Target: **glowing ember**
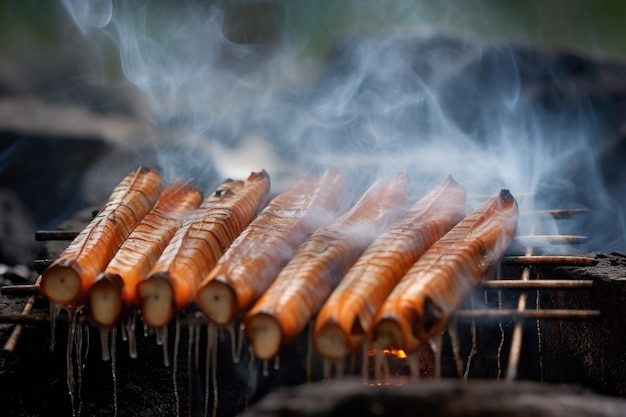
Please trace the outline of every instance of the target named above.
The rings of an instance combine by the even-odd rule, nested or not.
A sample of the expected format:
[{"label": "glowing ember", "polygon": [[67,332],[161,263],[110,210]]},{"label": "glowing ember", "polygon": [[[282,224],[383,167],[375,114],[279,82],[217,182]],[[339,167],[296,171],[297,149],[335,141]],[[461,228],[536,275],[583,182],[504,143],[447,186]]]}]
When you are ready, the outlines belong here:
[{"label": "glowing ember", "polygon": [[[407,358],[407,354],[404,350],[400,349],[390,348],[392,349],[385,349],[382,351],[385,356],[393,356],[400,359],[404,359]],[[376,349],[371,349],[369,350],[368,351],[368,356],[373,358],[376,354]]]}]

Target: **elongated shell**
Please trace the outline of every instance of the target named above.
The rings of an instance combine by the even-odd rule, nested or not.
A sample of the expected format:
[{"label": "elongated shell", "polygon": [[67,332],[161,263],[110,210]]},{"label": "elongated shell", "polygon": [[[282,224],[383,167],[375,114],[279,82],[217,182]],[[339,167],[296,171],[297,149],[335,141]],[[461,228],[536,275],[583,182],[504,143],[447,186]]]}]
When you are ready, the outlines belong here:
[{"label": "elongated shell", "polygon": [[191,213],[201,203],[203,196],[201,191],[189,182],[182,184],[176,181],[166,188],[150,212],[138,223],[107,266],[104,272],[98,275],[94,284],[88,293],[88,308],[90,317],[93,323],[102,327],[111,327],[116,323],[123,312],[128,310],[137,300],[136,291],[137,283],[144,278],[155,264],[177,229],[181,226],[183,219]]},{"label": "elongated shell", "polygon": [[244,321],[247,334],[256,355],[263,360],[274,357],[281,347],[291,342],[304,328],[358,257],[378,234],[405,212],[405,205],[408,179],[403,172],[392,180],[381,180],[372,185],[351,209],[328,226],[319,229],[299,247],[294,257],[283,269],[274,282],[257,302],[246,316]]},{"label": "elongated shell", "polygon": [[150,327],[161,327],[167,325],[175,313],[188,306],[193,300],[199,284],[237,237],[254,218],[267,202],[270,186],[269,175],[264,171],[250,174],[246,181],[226,181],[202,203],[199,209],[188,218],[174,236],[155,265],[146,278],[138,284],[137,290],[143,319]]},{"label": "elongated shell", "polygon": [[335,360],[344,358],[361,344],[365,337],[369,337],[375,316],[386,298],[399,281],[424,252],[463,218],[465,211],[466,191],[449,176],[445,181],[417,201],[409,211],[373,241],[342,280],[326,301],[317,316],[313,336],[313,344],[318,354],[326,358]]},{"label": "elongated shell", "polygon": [[503,190],[496,196],[491,198],[463,220],[429,249],[407,273],[393,290],[381,308],[376,319],[374,334],[375,343],[381,347],[392,346],[410,352],[415,350],[422,344],[443,330],[450,316],[470,293],[474,287],[504,254],[514,236],[517,226],[519,213],[517,203],[508,190]]},{"label": "elongated shell", "polygon": [[163,190],[162,181],[157,171],[140,167],[139,169],[125,177],[115,188],[107,201],[97,215],[79,234],[50,266],[43,272],[40,288],[41,293],[53,303],[69,308],[74,308],[83,304],[87,293],[97,275],[103,271],[123,242],[137,224],[151,209]]},{"label": "elongated shell", "polygon": [[230,323],[235,315],[248,309],[270,285],[284,266],[293,256],[298,246],[318,228],[327,224],[336,218],[344,206],[342,202],[346,193],[343,176],[334,170],[330,170],[320,177],[303,177],[286,191],[273,199],[269,203],[233,243],[202,282],[196,296],[196,303],[210,321],[220,324]]}]

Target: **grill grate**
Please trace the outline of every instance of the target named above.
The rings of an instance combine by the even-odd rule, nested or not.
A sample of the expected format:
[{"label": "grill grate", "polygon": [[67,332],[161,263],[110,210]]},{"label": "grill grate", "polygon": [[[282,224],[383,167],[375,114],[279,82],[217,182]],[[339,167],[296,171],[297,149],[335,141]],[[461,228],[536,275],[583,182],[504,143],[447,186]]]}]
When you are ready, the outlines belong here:
[{"label": "grill grate", "polygon": [[[516,244],[525,250],[523,255],[508,255],[504,257],[495,272],[483,279],[476,291],[483,291],[485,299],[494,291],[498,300],[498,308],[479,308],[465,307],[456,311],[450,322],[471,322],[473,326],[478,321],[483,325],[496,324],[501,325],[502,322],[514,322],[515,326],[513,331],[505,380],[516,380],[522,344],[522,331],[524,322],[535,319],[539,333],[541,320],[581,320],[590,319],[600,316],[600,310],[594,309],[585,310],[575,309],[540,309],[539,298],[540,291],[589,289],[593,287],[593,280],[571,279],[550,279],[542,276],[542,268],[561,266],[593,266],[597,264],[596,259],[586,256],[556,255],[534,255],[535,248],[547,245],[573,245],[585,242],[587,238],[583,236],[561,235],[541,235],[532,233],[516,236]],[[0,314],[0,323],[8,323],[15,324],[12,334],[4,345],[5,352],[14,350],[25,325],[49,324],[49,315],[44,313],[34,313],[33,308],[39,293],[40,276],[34,284],[5,286],[0,289],[2,294],[27,297],[22,314]],[[79,232],[64,230],[40,230],[35,233],[36,241],[71,241]],[[576,209],[565,210],[544,210],[520,213],[527,215],[548,216],[554,219],[565,219],[585,211]],[[505,308],[501,301],[503,291],[518,291],[515,308]],[[36,259],[33,264],[35,270],[39,275],[54,259]],[[537,304],[535,309],[527,308],[529,291],[537,291]],[[519,275],[512,278],[503,278],[504,270],[521,268]],[[441,365],[440,349],[435,348],[436,362],[436,376],[439,376]],[[183,318],[183,322],[198,324],[199,320],[196,314],[192,314],[188,317]],[[469,369],[470,355],[466,369]]]}]

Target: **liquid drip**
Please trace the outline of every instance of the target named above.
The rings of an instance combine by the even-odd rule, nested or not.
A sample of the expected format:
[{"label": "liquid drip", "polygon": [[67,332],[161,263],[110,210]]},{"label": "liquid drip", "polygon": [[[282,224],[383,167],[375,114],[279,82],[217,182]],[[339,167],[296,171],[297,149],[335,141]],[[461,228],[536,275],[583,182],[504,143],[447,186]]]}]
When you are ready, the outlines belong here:
[{"label": "liquid drip", "polygon": [[84,347],[85,354],[82,369],[84,371],[86,365],[86,361],[88,357],[90,349],[90,334],[88,325],[84,324],[86,325],[81,326],[84,332],[84,340],[85,348]]},{"label": "liquid drip", "polygon": [[49,303],[50,323],[50,351],[53,352],[55,344],[56,336],[56,332],[57,320],[63,308],[51,302]]},{"label": "liquid drip", "polygon": [[470,352],[468,356],[465,372],[463,376],[464,380],[467,381],[469,376],[470,366],[473,359],[477,352],[477,339],[476,322],[473,320],[470,328],[472,341],[472,346]]},{"label": "liquid drip", "polygon": [[369,355],[370,345],[368,341],[362,343],[362,360],[361,369],[362,379],[363,383],[367,383],[369,380]]},{"label": "liquid drip", "polygon": [[457,374],[459,378],[463,376],[463,370],[464,366],[463,361],[460,355],[460,341],[457,324],[452,319],[448,326],[448,332],[451,340],[451,344],[453,353],[453,357],[455,362]]},{"label": "liquid drip", "polygon": [[112,339],[111,342],[111,369],[113,385],[113,398],[114,416],[116,417],[118,413],[117,376],[116,367],[116,349],[117,329],[113,327],[111,334]]},{"label": "liquid drip", "polygon": [[307,325],[307,340],[306,363],[306,381],[310,383],[313,379],[312,375],[313,371],[313,325],[311,321]]},{"label": "liquid drip", "polygon": [[329,359],[324,358],[322,362],[323,366],[323,379],[325,380],[330,378],[331,377],[332,369],[332,363]]},{"label": "liquid drip", "polygon": [[345,372],[345,361],[341,360],[334,362],[335,373],[335,377],[338,378],[340,378],[344,376]]},{"label": "liquid drip", "polygon": [[239,363],[243,350],[244,343],[246,339],[245,335],[245,331],[243,323],[241,323],[238,328],[238,341],[237,354],[237,358],[236,363]]},{"label": "liquid drip", "polygon": [[83,328],[79,322],[80,314],[78,310],[69,312],[70,326],[68,333],[68,338],[66,350],[67,383],[72,409],[72,416],[80,415],[82,404],[81,392],[82,382],[82,375],[83,367],[82,356]]},{"label": "liquid drip", "polygon": [[[497,351],[496,359],[497,365],[497,380],[499,381],[501,378],[502,370],[501,361],[502,349],[504,345],[505,339],[505,333],[503,327],[502,321],[498,321],[498,326],[500,333],[500,342]],[[502,296],[501,291],[498,291],[498,309],[502,309]]]},{"label": "liquid drip", "polygon": [[[468,355],[465,371],[463,375],[463,380],[466,381],[468,380],[471,363],[473,359],[477,352],[476,326],[475,320],[472,321],[470,328],[472,344],[471,349]],[[472,310],[474,307],[474,296],[469,296],[470,306]],[[485,303],[487,299],[486,294],[487,293],[485,290]]]},{"label": "liquid drip", "polygon": [[128,339],[128,334],[127,329],[125,325],[122,325],[121,328],[121,337],[124,342],[126,342]]},{"label": "liquid drip", "polygon": [[262,363],[262,375],[265,377],[267,377],[269,374],[268,360],[263,360]]},{"label": "liquid drip", "polygon": [[[323,359],[323,379],[341,378],[345,373],[345,361],[343,360],[331,361],[333,360]],[[334,373],[332,372],[334,368]]]},{"label": "liquid drip", "polygon": [[188,368],[190,374],[196,371],[195,362],[196,364],[196,359],[194,354],[194,350],[195,335],[197,328],[193,325],[188,325],[188,339],[187,348]]},{"label": "liquid drip", "polygon": [[385,355],[382,349],[375,349],[374,375],[375,382],[380,383],[386,380],[390,374],[390,369],[389,364]]},{"label": "liquid drip", "polygon": [[100,328],[98,333],[99,333],[101,345],[101,349],[102,361],[107,361],[111,359],[111,355],[109,343],[109,335],[110,331],[111,330],[107,329]]},{"label": "liquid drip", "polygon": [[407,357],[408,362],[410,371],[410,380],[420,380],[420,355],[419,350],[416,351],[408,354]]},{"label": "liquid drip", "polygon": [[354,374],[356,370],[357,356],[358,355],[354,352],[350,354],[349,371],[350,374]]},{"label": "liquid drip", "polygon": [[210,393],[210,358],[212,333],[214,325],[208,323],[207,332],[207,344],[205,358],[205,390],[204,395],[204,417],[208,416],[208,408]]},{"label": "liquid drip", "polygon": [[157,345],[161,345],[163,348],[163,359],[165,367],[169,367],[170,363],[169,359],[168,344],[168,328],[169,327],[165,326],[160,328],[155,329],[155,337]]},{"label": "liquid drip", "polygon": [[198,362],[198,335],[200,331],[199,325],[188,325],[188,342],[187,346],[188,370],[187,374],[188,378],[188,384],[189,400],[188,415],[191,417],[193,409],[193,393],[194,383],[198,370],[197,366]]},{"label": "liquid drip", "polygon": [[174,393],[175,401],[176,416],[179,417],[180,415],[180,402],[179,397],[177,380],[178,362],[178,356],[180,340],[180,329],[181,327],[179,317],[177,316],[175,324],[175,332],[174,349],[172,363],[173,361],[172,371],[173,393]]},{"label": "liquid drip", "polygon": [[131,313],[122,323],[122,333],[126,335],[126,339],[123,340],[129,341],[128,342],[129,356],[134,359],[138,357],[137,349],[136,326],[136,313]]},{"label": "liquid drip", "polygon": [[241,357],[243,345],[244,334],[243,325],[238,326],[237,335],[235,329],[235,323],[231,322],[225,327],[228,332],[230,338],[232,359],[234,363],[239,363]]},{"label": "liquid drip", "polygon": [[200,345],[201,327],[200,325],[196,325],[195,327],[194,325],[194,336],[195,334],[194,343],[194,357],[195,365],[194,370],[196,371],[198,370],[197,365],[199,364],[200,352]]},{"label": "liquid drip", "polygon": [[439,335],[429,340],[430,345],[435,357],[435,379],[441,379],[441,362],[442,356],[441,352],[442,342],[442,335]]},{"label": "liquid drip", "polygon": [[251,346],[249,346],[249,356],[250,358],[248,364],[248,383],[247,385],[248,389],[246,399],[246,408],[247,406],[247,402],[249,397],[255,392],[256,388],[256,384],[258,380],[257,367],[256,362],[257,360],[254,354],[254,352]]},{"label": "liquid drip", "polygon": [[210,355],[211,353],[211,379],[213,383],[213,411],[210,416],[214,417],[217,416],[217,407],[218,403],[217,392],[218,388],[217,383],[217,348],[219,343],[217,329],[216,331],[215,326],[211,326],[214,328],[212,337],[211,338],[212,343],[211,344]]}]

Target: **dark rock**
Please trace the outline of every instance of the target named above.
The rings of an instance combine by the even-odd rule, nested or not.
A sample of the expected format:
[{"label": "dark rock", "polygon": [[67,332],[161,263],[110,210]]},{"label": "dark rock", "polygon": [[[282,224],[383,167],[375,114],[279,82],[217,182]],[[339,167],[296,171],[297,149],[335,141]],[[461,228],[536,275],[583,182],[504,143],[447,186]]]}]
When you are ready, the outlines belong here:
[{"label": "dark rock", "polygon": [[355,415],[362,416],[388,416],[401,417],[418,415],[444,417],[499,416],[514,417],[518,416],[553,417],[585,416],[602,417],[621,416],[626,408],[626,400],[602,396],[573,387],[525,382],[506,383],[494,381],[475,381],[469,384],[454,380],[411,382],[401,386],[366,386],[359,380],[347,379],[305,385],[277,390],[259,403],[242,413],[241,417],[304,416],[311,417]]}]

